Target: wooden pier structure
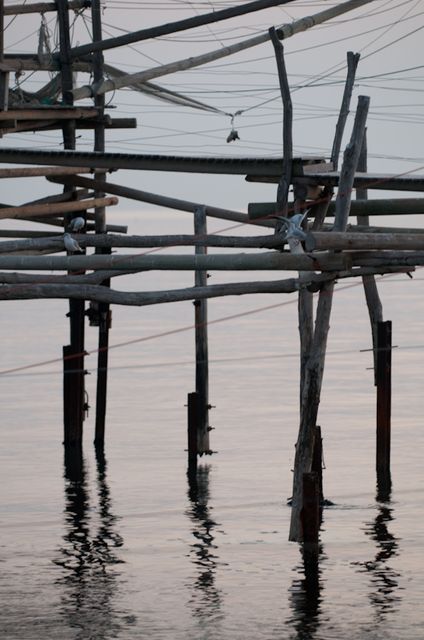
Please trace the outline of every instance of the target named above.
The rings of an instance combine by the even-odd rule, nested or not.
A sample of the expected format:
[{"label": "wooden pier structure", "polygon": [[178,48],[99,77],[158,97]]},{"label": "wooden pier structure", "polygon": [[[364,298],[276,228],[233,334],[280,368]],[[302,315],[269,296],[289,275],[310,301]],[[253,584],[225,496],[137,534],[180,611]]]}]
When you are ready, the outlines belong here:
[{"label": "wooden pier structure", "polygon": [[[424,229],[379,227],[378,216],[424,214],[424,199],[415,195],[424,190],[424,176],[368,173],[366,133],[369,98],[362,95],[352,107],[351,98],[360,54],[347,53],[347,75],[330,157],[294,155],[292,136],[293,111],[282,42],[295,34],[369,3],[373,0],[349,0],[287,25],[281,25],[235,45],[129,75],[104,63],[103,51],[285,3],[261,0],[112,38],[103,39],[100,0],[57,0],[53,3],[34,3],[5,6],[1,2],[0,17],[0,180],[45,177],[47,187],[59,184],[62,192],[16,206],[0,204],[0,219],[18,219],[52,226],[51,232],[31,229],[13,231],[0,229],[0,300],[64,298],[69,300],[69,341],[63,348],[64,447],[81,447],[86,408],[84,359],[86,324],[98,328],[98,369],[94,442],[101,450],[105,437],[109,332],[111,328],[111,308],[114,304],[139,306],[193,300],[194,338],[196,345],[196,376],[187,400],[189,469],[195,470],[198,456],[211,453],[209,415],[207,317],[207,298],[268,293],[298,295],[300,346],[300,420],[294,467],[290,540],[317,543],[319,527],[319,509],[322,502],[321,433],[317,424],[333,293],[339,279],[362,278],[369,313],[374,357],[376,394],[376,473],[381,482],[390,483],[391,322],[384,319],[374,275],[412,272],[417,265],[424,265]],[[113,153],[107,150],[107,130],[137,127],[134,118],[113,118],[105,113],[105,94],[125,86],[163,97],[168,91],[150,83],[155,78],[184,69],[192,68],[268,41],[275,54],[282,104],[282,146],[279,158],[251,157],[203,157]],[[242,175],[251,183],[276,183],[275,201],[246,204],[246,213],[122,186],[118,179],[120,170]],[[119,197],[193,213],[194,229],[191,235],[135,236],[123,225],[107,224],[107,208],[119,205]],[[4,54],[4,17],[24,13],[56,12],[60,47],[50,56]],[[124,274],[158,270],[188,270],[194,272],[193,287],[164,291],[123,292],[114,287],[115,279]],[[63,146],[54,150],[8,147],[5,138],[16,132],[62,131]],[[51,73],[51,79],[39,92],[31,94],[9,88],[9,75],[24,70]],[[258,274],[249,282],[208,285],[206,277],[209,270],[279,272],[275,280],[261,280]],[[93,41],[72,48],[69,36],[71,11],[90,11]],[[207,234],[208,216],[251,225],[251,236],[237,236]],[[125,253],[125,249],[170,247],[193,246],[193,255],[137,255]],[[368,190],[414,192],[414,197],[368,199]],[[93,131],[93,151],[78,150],[77,129]],[[349,140],[340,162],[342,140],[350,109],[356,113]],[[196,109],[196,100],[180,95],[180,103]],[[75,87],[75,72],[84,73],[85,83]],[[221,253],[207,254],[207,247],[220,247]],[[91,106],[77,106],[84,98],[92,101]],[[268,234],[256,235],[257,226],[268,230]],[[315,315],[312,302],[314,294],[318,298]],[[109,180],[112,170],[118,177]]]}]

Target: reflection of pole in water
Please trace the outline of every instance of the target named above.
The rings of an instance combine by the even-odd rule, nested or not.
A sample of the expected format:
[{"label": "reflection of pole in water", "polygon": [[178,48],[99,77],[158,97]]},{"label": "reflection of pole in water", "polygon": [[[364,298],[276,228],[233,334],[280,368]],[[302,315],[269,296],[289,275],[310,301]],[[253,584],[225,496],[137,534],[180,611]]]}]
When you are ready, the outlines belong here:
[{"label": "reflection of pole in water", "polygon": [[113,548],[122,545],[122,539],[114,529],[116,518],[110,511],[110,495],[106,480],[106,462],[102,453],[97,456],[97,485],[99,504],[99,522],[96,535],[90,534],[96,523],[92,521],[87,486],[87,477],[81,448],[65,449],[65,518],[66,530],[59,556],[54,562],[63,568],[63,576],[57,580],[57,584],[63,587],[62,601],[64,613],[70,626],[78,630],[74,640],[85,640],[89,638],[100,638],[105,639],[115,637],[117,632],[121,627],[117,612],[113,609],[113,600],[116,596],[118,586],[116,570],[111,567],[120,562]]},{"label": "reflection of pole in water", "polygon": [[296,639],[301,640],[306,639],[311,640],[313,639],[320,625],[320,607],[322,599],[322,585],[320,565],[320,560],[323,557],[322,546],[303,544],[300,548],[302,556],[302,564],[296,567],[297,574],[303,574],[303,577],[298,577],[293,580],[290,592],[290,603],[293,613],[293,617],[287,623],[296,630]]},{"label": "reflection of pole in water", "polygon": [[378,623],[385,619],[386,614],[396,610],[401,597],[396,593],[399,587],[398,579],[401,575],[388,565],[390,559],[399,555],[398,539],[388,530],[388,523],[393,521],[393,509],[390,505],[390,493],[391,483],[378,484],[377,500],[386,500],[378,503],[378,511],[374,520],[365,526],[365,533],[376,542],[377,552],[373,560],[362,563],[363,569],[370,573],[372,589],[369,596],[371,602],[375,609]]},{"label": "reflection of pole in water", "polygon": [[190,605],[195,616],[202,620],[209,619],[219,619],[222,615],[220,611],[222,598],[221,592],[215,587],[215,575],[218,559],[214,552],[218,548],[214,543],[214,529],[217,524],[211,517],[209,504],[209,465],[198,467],[197,472],[188,474],[189,486],[188,495],[190,503],[187,513],[193,525],[192,531],[195,541],[190,547],[190,557],[197,570],[197,576],[193,583],[193,594],[190,600]]},{"label": "reflection of pole in water", "polygon": [[304,577],[297,577],[292,581],[292,585],[290,591],[290,603],[293,613],[293,617],[287,622],[296,632],[296,638],[299,640],[307,639],[312,640],[317,632],[320,625],[320,616],[322,597],[322,581],[321,576],[320,561],[323,557],[322,545],[316,545],[302,544],[300,548],[302,556],[302,564],[295,568],[297,574],[302,574]]}]

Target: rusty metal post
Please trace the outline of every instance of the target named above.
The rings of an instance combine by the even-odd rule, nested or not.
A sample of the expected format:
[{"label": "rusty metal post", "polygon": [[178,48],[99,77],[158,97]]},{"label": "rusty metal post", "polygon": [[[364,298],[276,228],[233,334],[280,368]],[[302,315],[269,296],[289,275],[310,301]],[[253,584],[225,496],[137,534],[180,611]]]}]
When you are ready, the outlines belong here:
[{"label": "rusty metal post", "polygon": [[188,468],[189,474],[194,473],[197,469],[198,439],[198,428],[200,401],[199,395],[196,391],[188,394],[187,399],[187,417],[188,439]]},{"label": "rusty metal post", "polygon": [[391,321],[386,321],[377,323],[377,341],[376,376],[377,394],[376,465],[377,474],[382,480],[386,477],[390,478],[390,459],[391,437],[391,370],[392,348],[392,325]]}]

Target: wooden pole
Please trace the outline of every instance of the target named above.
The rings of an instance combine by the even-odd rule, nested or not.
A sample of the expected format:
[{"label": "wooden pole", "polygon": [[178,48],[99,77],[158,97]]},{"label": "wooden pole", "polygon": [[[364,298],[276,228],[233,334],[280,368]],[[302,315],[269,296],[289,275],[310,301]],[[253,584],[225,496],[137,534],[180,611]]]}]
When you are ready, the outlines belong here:
[{"label": "wooden pole", "polygon": [[[326,349],[334,286],[334,282],[325,282],[322,287],[319,294],[314,334],[309,358],[305,368],[305,379],[298,439],[296,446],[293,481],[293,497],[289,539],[293,541],[302,541],[303,533],[301,517],[303,496],[302,491],[302,481],[303,473],[309,473],[311,469],[316,431],[316,424],[324,369]],[[336,212],[335,227],[345,229],[347,222],[350,199],[346,194],[346,189],[351,188],[362,143],[369,103],[369,98],[360,95],[351,139],[346,149],[341,174],[341,183],[336,200]]]},{"label": "wooden pole", "polygon": [[[0,71],[0,111],[7,112],[8,108],[9,78],[9,71]],[[4,0],[0,1],[0,64],[3,64],[4,58]],[[4,115],[7,117],[5,113]]]},{"label": "wooden pole", "polygon": [[[257,224],[258,226],[275,227],[275,220],[251,221],[247,215],[240,212],[202,204],[152,193],[107,182],[102,185],[97,181],[77,175],[77,177],[71,181],[74,186],[84,186],[88,188],[96,189],[103,186],[105,192],[131,199],[136,201],[145,202],[159,206],[177,210],[186,211],[194,213],[200,206],[205,206],[207,215],[212,217],[249,224]],[[53,179],[50,181],[62,183],[61,179]]]},{"label": "wooden pole", "polygon": [[319,479],[317,474],[313,472],[303,473],[302,482],[303,503],[301,516],[303,535],[303,541],[306,545],[311,543],[316,544],[319,540],[319,532],[320,520]]},{"label": "wooden pole", "polygon": [[[68,377],[67,391],[64,395],[65,431],[69,428],[70,432],[65,438],[65,443],[81,444],[82,438],[85,403],[84,368],[84,334],[85,304],[84,300],[69,299],[70,345],[64,348],[72,358],[75,373]],[[59,41],[60,47],[59,52],[62,94],[64,105],[73,106],[72,90],[73,86],[73,73],[70,52],[70,33],[68,0],[56,0],[59,31]],[[75,119],[63,123],[63,141],[65,150],[76,150]],[[64,190],[68,191],[69,187],[65,184]],[[77,434],[73,438],[72,433]]]},{"label": "wooden pole", "polygon": [[[399,250],[403,251],[420,250],[424,249],[424,233],[406,233],[404,229],[402,233],[382,233],[350,232],[338,232],[334,231],[326,232],[312,232],[308,234],[305,240],[305,244],[307,252],[331,250],[342,250],[365,251],[376,250],[380,251],[387,250]],[[372,308],[380,306],[378,302],[378,293],[377,298],[371,297],[371,302]]]},{"label": "wooden pole", "polygon": [[[0,269],[33,270],[66,270],[77,271],[89,269],[105,269],[137,271],[157,269],[162,270],[191,270],[195,269],[218,270],[285,270],[308,271],[339,271],[349,269],[352,264],[352,256],[341,253],[337,254],[317,253],[312,257],[306,254],[302,255],[291,255],[287,253],[272,251],[264,251],[256,254],[239,253],[231,254],[212,254],[203,256],[185,255],[74,255],[65,257],[59,256],[0,256]],[[365,253],[361,261],[355,260],[359,267],[362,260],[368,266],[383,266],[391,263],[383,257],[375,259],[373,251],[371,256]],[[421,264],[424,257],[422,253],[417,256],[413,255],[413,263],[402,257],[402,262],[406,264]]]},{"label": "wooden pole", "polygon": [[[106,80],[100,86],[88,85],[73,90],[72,94],[75,100],[92,97],[97,93],[104,93],[128,86],[135,83],[142,82],[165,75],[193,68],[253,47],[263,43],[269,40],[269,33],[265,32],[248,39],[198,56],[194,56],[134,74],[129,74],[121,78],[116,78],[112,81]],[[281,26],[276,29],[277,37],[282,40],[286,39],[296,34],[307,30],[312,27],[325,22],[333,18],[370,3],[373,0],[349,0],[320,12]]]},{"label": "wooden pole", "polygon": [[101,51],[126,45],[170,34],[174,34],[186,30],[204,25],[213,23],[265,9],[270,7],[284,5],[294,0],[255,0],[255,1],[201,15],[198,15],[178,21],[169,23],[132,32],[124,35],[74,47],[71,51],[72,57],[80,57],[96,51]]},{"label": "wooden pole", "polygon": [[[91,302],[90,311],[96,313],[99,327],[98,340],[98,363],[97,372],[96,405],[95,444],[99,446],[104,446],[107,395],[108,358],[109,352],[109,330],[111,326],[111,312],[109,304],[102,302],[98,304]],[[102,41],[101,7],[100,0],[92,0],[93,43],[98,43]],[[104,65],[103,52],[99,50],[93,54],[93,79],[95,83],[103,82]],[[101,120],[94,128],[94,151],[102,153],[105,151],[105,126]],[[106,220],[106,206],[100,206],[95,208],[95,228],[96,234],[105,235],[107,231]],[[97,172],[93,178],[100,184],[100,188],[96,189],[95,196],[101,198],[105,196],[102,186],[105,181],[105,174]],[[105,100],[103,96],[95,96],[95,105],[98,109],[100,116],[104,115]],[[112,250],[108,247],[95,249],[97,254],[110,254]],[[102,284],[105,288],[110,286],[110,279],[106,279]]]},{"label": "wooden pole", "polygon": [[107,205],[112,206],[118,204],[118,199],[114,197],[96,198],[79,201],[56,202],[50,203],[19,206],[17,207],[6,207],[0,208],[0,219],[15,219],[32,217],[57,216],[60,214],[68,214],[83,211],[98,205]]},{"label": "wooden pole", "polygon": [[316,473],[318,480],[319,498],[319,502],[322,507],[324,501],[323,484],[323,453],[321,427],[317,425],[315,434],[313,456],[311,470],[312,472]]},{"label": "wooden pole", "polygon": [[[9,5],[4,8],[4,15],[18,15],[32,13],[43,13],[57,11],[57,6],[55,2],[41,2],[35,3],[33,2],[29,4],[19,4]],[[78,10],[89,6],[91,0],[69,0],[69,9],[77,11]]]},{"label": "wooden pole", "polygon": [[[293,114],[292,104],[284,57],[284,48],[277,36],[274,27],[268,31],[274,48],[278,72],[279,83],[283,107],[283,163],[282,172],[277,191],[277,198],[276,209],[279,215],[286,218],[288,214],[288,197],[292,176],[293,147],[292,136]],[[300,398],[302,397],[305,374],[305,368],[311,345],[313,332],[313,294],[305,287],[300,290],[298,296],[298,324],[300,339]],[[299,241],[292,239],[289,243],[291,253],[303,254],[303,249]],[[283,228],[283,220],[277,220],[274,232],[279,233]],[[299,276],[303,276],[300,271]]]},{"label": "wooden pole", "polygon": [[[377,286],[374,275],[369,275],[362,278],[365,297],[367,305],[371,327],[371,333],[373,349],[374,375],[374,384],[377,385],[377,341],[378,323],[383,321],[383,310],[381,300],[379,295]],[[365,129],[363,143],[358,163],[358,170],[362,172],[367,172],[367,133]],[[356,197],[358,201],[368,201],[368,193],[367,189],[356,189]],[[358,224],[369,226],[369,215],[358,215],[357,220]]]},{"label": "wooden pole", "polygon": [[32,167],[10,168],[0,168],[0,179],[7,178],[14,178],[44,176],[54,176],[71,175],[83,173],[92,173],[94,170],[86,167],[44,167]]},{"label": "wooden pole", "polygon": [[[0,286],[0,300],[48,298],[65,298],[86,299],[115,304],[142,306],[190,300],[227,296],[267,293],[293,293],[306,286],[312,286],[316,289],[321,288],[324,283],[337,279],[379,273],[409,273],[411,267],[394,267],[389,266],[381,268],[359,268],[352,271],[343,271],[335,273],[311,274],[304,279],[292,278],[276,281],[266,281],[234,283],[160,291],[138,292],[121,292],[97,285],[112,274],[110,272],[99,271],[90,275],[60,276],[45,276],[30,274],[0,274],[0,282],[21,286]],[[135,271],[115,271],[113,275],[125,275]]]},{"label": "wooden pole", "polygon": [[[288,216],[288,194],[292,176],[292,161],[293,157],[292,132],[293,113],[292,104],[286,70],[284,56],[284,49],[276,34],[275,28],[270,28],[269,33],[274,49],[276,59],[280,89],[283,105],[283,162],[282,171],[277,191],[277,206],[278,214],[284,217]],[[282,223],[277,221],[276,228],[277,234],[282,227]]]},{"label": "wooden pole", "polygon": [[[197,427],[198,440],[197,447],[198,453],[201,455],[210,453],[209,430],[209,374],[208,351],[208,332],[207,299],[194,300],[195,316],[195,339],[196,361],[196,392],[198,397],[199,407],[199,419]],[[201,237],[207,234],[206,209],[203,207],[196,210],[194,216],[194,232],[196,237]],[[195,270],[195,287],[206,287],[207,283],[207,272],[204,270]],[[205,255],[207,251],[206,247],[196,246],[195,255]]]},{"label": "wooden pole", "polygon": [[390,456],[391,434],[391,366],[392,344],[392,325],[391,321],[377,323],[377,368],[376,372],[377,386],[377,429],[376,452],[376,460],[377,480],[386,479],[390,478]]}]

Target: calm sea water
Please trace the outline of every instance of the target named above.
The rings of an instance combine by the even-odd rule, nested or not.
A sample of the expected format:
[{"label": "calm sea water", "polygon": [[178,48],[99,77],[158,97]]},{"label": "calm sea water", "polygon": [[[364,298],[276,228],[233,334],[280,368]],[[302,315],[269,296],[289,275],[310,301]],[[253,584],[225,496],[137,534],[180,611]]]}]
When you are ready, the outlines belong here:
[{"label": "calm sea water", "polygon": [[[392,492],[384,502],[377,500],[375,484],[375,397],[370,352],[370,330],[361,287],[346,289],[341,281],[335,296],[319,422],[323,429],[325,462],[324,491],[335,506],[325,509],[318,564],[303,557],[299,545],[287,542],[293,459],[298,423],[298,341],[295,297],[259,296],[214,300],[209,303],[210,385],[213,456],[201,459],[197,479],[189,485],[186,474],[186,395],[194,388],[194,339],[192,330],[154,339],[155,334],[193,324],[193,308],[190,302],[147,308],[114,309],[111,345],[141,338],[150,338],[111,350],[106,448],[97,458],[93,447],[94,407],[85,424],[83,459],[65,460],[62,445],[61,371],[59,361],[17,375],[0,377],[2,403],[1,448],[1,594],[0,627],[4,640],[201,639],[420,639],[424,637],[423,580],[424,513],[423,428],[424,341],[422,337],[423,276],[417,271],[413,280],[399,275],[383,281],[380,288],[386,319],[393,320],[393,373]],[[65,301],[29,301],[4,303],[1,317],[2,369],[58,358],[68,339]],[[143,274],[117,283],[116,287],[139,290],[191,285],[192,274]],[[140,222],[134,217],[129,220],[133,232],[153,233],[160,226],[190,233],[192,218],[153,215]],[[249,280],[247,274],[213,274],[210,282]],[[95,402],[95,371],[86,377],[91,405]],[[96,347],[96,329],[87,328],[88,351]],[[260,311],[228,321],[212,322],[227,316],[256,309]],[[96,355],[87,356],[87,369],[96,369]],[[218,221],[211,223],[211,231],[226,226]],[[260,312],[261,306],[282,305]]]}]

